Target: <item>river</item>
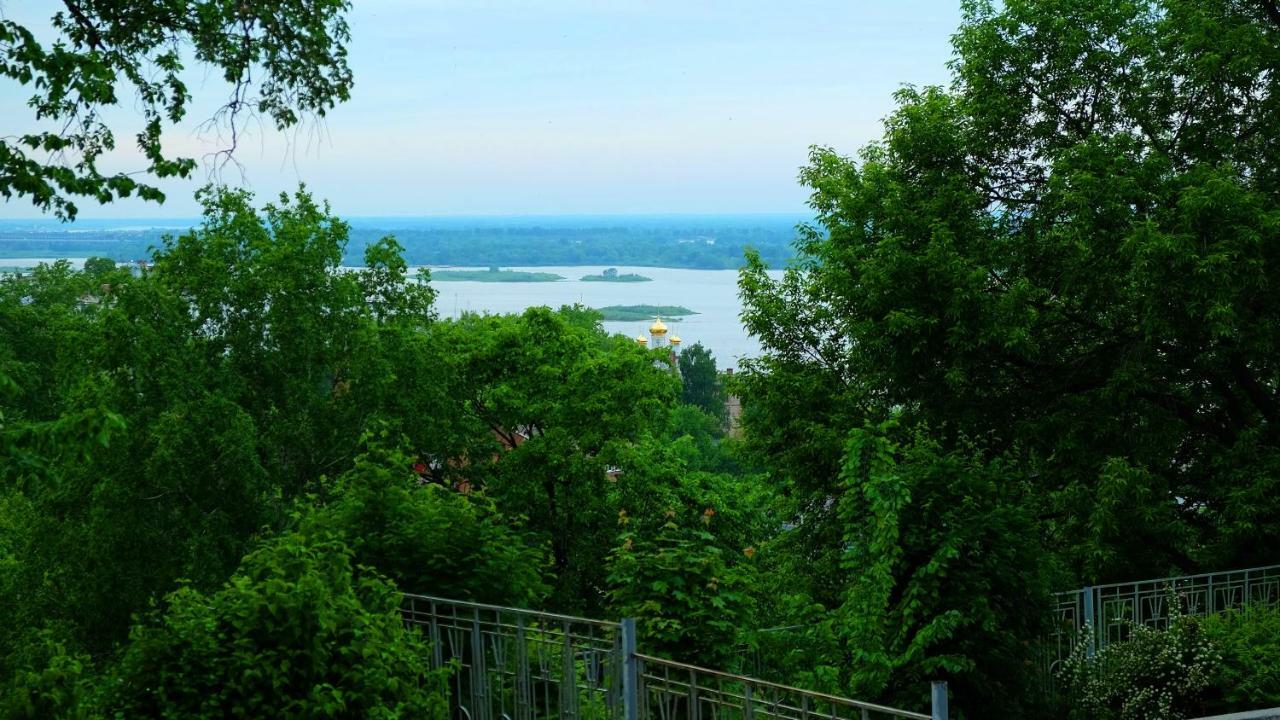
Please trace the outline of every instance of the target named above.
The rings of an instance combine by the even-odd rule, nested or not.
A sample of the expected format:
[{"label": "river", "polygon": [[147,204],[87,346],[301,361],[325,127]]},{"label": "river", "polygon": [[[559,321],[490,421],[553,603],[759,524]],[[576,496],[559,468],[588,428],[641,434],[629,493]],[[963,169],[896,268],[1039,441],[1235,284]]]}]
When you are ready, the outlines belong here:
[{"label": "river", "polygon": [[[760,354],[759,343],[747,334],[740,321],[741,305],[736,284],[738,275],[736,270],[704,270],[617,266],[619,274],[634,273],[652,278],[652,282],[585,282],[578,279],[585,275],[602,273],[606,266],[502,267],[507,269],[554,273],[564,277],[563,282],[508,282],[442,281],[431,283],[438,292],[437,307],[442,316],[455,317],[463,312],[518,313],[530,307],[542,305],[553,307],[577,303],[596,308],[612,305],[676,305],[688,308],[699,313],[680,320],[666,319],[673,334],[681,336],[685,348],[698,342],[712,351],[720,368],[736,367],[741,358]],[[648,336],[649,322],[604,322],[605,330],[634,337],[641,334]],[[0,266],[30,267],[42,262],[53,262],[54,258],[13,258],[0,260]],[[82,267],[85,258],[67,258],[74,267]],[[771,277],[781,277],[781,271],[770,271]]]},{"label": "river", "polygon": [[[677,322],[668,322],[672,333],[681,336],[685,347],[698,342],[711,350],[720,368],[735,367],[741,358],[759,355],[759,344],[745,332],[740,319],[741,305],[737,288],[737,270],[702,270],[617,266],[619,274],[634,273],[652,278],[652,282],[585,282],[578,279],[585,275],[599,274],[606,268],[601,266],[543,267],[502,267],[505,269],[555,273],[565,277],[564,281],[517,283],[461,281],[436,281],[431,284],[438,291],[437,306],[442,316],[455,317],[463,312],[518,313],[529,307],[543,305],[553,307],[577,303],[596,308],[613,305],[680,305],[698,313]],[[605,322],[605,329],[633,337],[642,334],[647,337],[649,322]],[[771,271],[771,275],[780,277],[781,271]]]}]

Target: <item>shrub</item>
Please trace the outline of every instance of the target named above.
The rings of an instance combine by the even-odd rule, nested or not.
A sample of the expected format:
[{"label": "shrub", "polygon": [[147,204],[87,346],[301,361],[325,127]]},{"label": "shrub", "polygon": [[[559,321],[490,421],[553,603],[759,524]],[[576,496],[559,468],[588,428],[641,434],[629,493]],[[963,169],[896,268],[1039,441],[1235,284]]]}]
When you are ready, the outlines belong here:
[{"label": "shrub", "polygon": [[1280,608],[1251,606],[1244,609],[1208,617],[1203,620],[1204,634],[1214,645],[1221,656],[1221,662],[1216,668],[1211,679],[1215,711],[1244,710],[1280,705]]},{"label": "shrub", "polygon": [[[608,559],[609,600],[615,613],[636,618],[642,646],[674,659],[720,668],[731,667],[737,658],[737,631],[747,623],[751,608],[749,595],[753,566],[745,556],[737,560],[716,544],[714,536],[705,528],[680,527],[673,519],[650,536],[644,530],[627,527],[631,523],[624,513],[620,542]],[[702,518],[708,526],[715,512],[708,508]]]},{"label": "shrub", "polygon": [[88,656],[70,651],[57,632],[47,628],[29,633],[27,646],[18,654],[22,655],[7,685],[0,690],[0,720],[87,720],[98,717],[93,704],[94,678]]},{"label": "shrub", "polygon": [[423,484],[409,471],[412,464],[408,457],[374,443],[367,453],[357,458],[355,468],[338,479],[337,500],[306,515],[300,524],[305,535],[339,537],[353,552],[356,563],[369,566],[392,579],[402,591],[460,599],[518,606],[537,604],[548,590],[540,575],[548,563],[545,551],[531,542],[495,510],[491,502],[478,493],[463,494],[435,484]]},{"label": "shrub", "polygon": [[1106,644],[1091,657],[1084,636],[1076,645],[1061,672],[1071,709],[1071,717],[1086,720],[1179,720],[1198,708],[1200,699],[1210,683],[1217,659],[1213,646],[1201,628],[1200,619],[1181,615],[1179,598],[1171,597],[1168,602],[1171,609],[1168,629],[1158,629],[1140,625],[1129,626],[1129,639]]},{"label": "shrub", "polygon": [[400,595],[390,583],[352,564],[350,551],[338,541],[305,543],[299,535],[286,535],[247,556],[234,577],[209,597],[187,587],[168,595],[166,612],[152,625],[137,627],[122,658],[108,701],[112,711],[122,717],[188,718],[257,717],[292,718],[428,718],[443,720],[448,715],[444,672],[431,670],[429,649],[418,636],[404,628],[399,611]]}]

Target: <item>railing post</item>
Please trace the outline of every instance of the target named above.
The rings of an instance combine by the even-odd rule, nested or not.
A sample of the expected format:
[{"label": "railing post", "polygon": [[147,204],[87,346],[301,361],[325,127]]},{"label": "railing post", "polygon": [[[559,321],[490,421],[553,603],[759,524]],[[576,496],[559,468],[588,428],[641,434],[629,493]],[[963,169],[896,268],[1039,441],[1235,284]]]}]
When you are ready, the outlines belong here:
[{"label": "railing post", "polygon": [[623,720],[639,720],[639,682],[638,661],[636,657],[636,626],[634,618],[623,618],[621,622],[622,688]]},{"label": "railing post", "polygon": [[1093,586],[1087,586],[1082,589],[1083,601],[1083,613],[1088,635],[1087,640],[1087,647],[1086,651],[1087,657],[1094,657],[1097,647],[1098,625],[1095,614],[1094,591]]},{"label": "railing post", "polygon": [[948,693],[947,681],[933,681],[931,684],[931,720],[949,720]]}]

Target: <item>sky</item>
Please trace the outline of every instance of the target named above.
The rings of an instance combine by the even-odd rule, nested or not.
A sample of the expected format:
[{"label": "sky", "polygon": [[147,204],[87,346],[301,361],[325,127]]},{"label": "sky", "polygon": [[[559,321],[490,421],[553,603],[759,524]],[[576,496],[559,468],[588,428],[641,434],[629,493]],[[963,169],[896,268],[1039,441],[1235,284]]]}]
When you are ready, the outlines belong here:
[{"label": "sky", "polygon": [[[850,154],[879,137],[882,119],[893,109],[892,93],[904,85],[946,84],[951,36],[959,22],[959,0],[736,0],[637,0],[601,2],[582,0],[356,0],[349,19],[353,35],[349,60],[356,80],[352,98],[323,119],[284,134],[252,127],[237,156],[244,170],[226,169],[218,178],[268,197],[303,182],[345,216],[400,216],[802,212],[807,193],[795,180],[812,144],[831,146]],[[169,148],[198,157],[220,147],[217,136],[197,129],[230,92],[215,73],[194,69],[189,75],[196,102],[184,123],[165,134]],[[164,205],[128,201],[102,206],[81,201],[81,218],[191,217],[199,213],[191,194],[211,177],[203,167],[192,180],[162,183],[169,197]],[[33,126],[22,88],[0,79],[0,122],[11,132]],[[54,5],[46,0],[0,0],[0,14],[34,28],[46,26]],[[136,119],[129,102],[111,114],[121,146],[129,145]],[[114,152],[107,164],[129,171],[146,165],[127,146]],[[38,217],[40,213],[24,199],[0,205],[2,218]]]}]

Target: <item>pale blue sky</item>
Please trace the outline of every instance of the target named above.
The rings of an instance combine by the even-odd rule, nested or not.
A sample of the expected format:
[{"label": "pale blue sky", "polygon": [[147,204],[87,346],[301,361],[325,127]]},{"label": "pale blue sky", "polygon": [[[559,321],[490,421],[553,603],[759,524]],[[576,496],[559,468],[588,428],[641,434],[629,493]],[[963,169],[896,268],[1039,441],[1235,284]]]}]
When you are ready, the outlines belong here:
[{"label": "pale blue sky", "polygon": [[[807,194],[794,180],[811,144],[831,145],[851,153],[880,134],[880,120],[892,109],[892,92],[904,84],[945,84],[950,38],[959,21],[959,0],[717,1],[612,2],[505,0],[357,0],[350,19],[354,38],[349,52],[356,84],[352,100],[331,113],[321,129],[311,125],[287,137],[255,131],[240,153],[248,185],[260,193],[275,193],[302,180],[346,215],[770,212],[799,212]],[[196,181],[165,184],[170,197],[164,206],[127,202],[103,207],[82,202],[82,217],[170,217],[196,214],[190,192],[207,178],[202,171]],[[200,154],[216,139],[197,134],[196,126],[227,93],[215,75],[192,74],[199,103],[183,127],[168,134],[175,147]],[[0,121],[13,131],[31,124],[18,88],[0,83]],[[15,20],[44,23],[52,4],[35,0],[0,0],[0,11]],[[0,218],[38,215],[23,201],[0,206]],[[111,161],[130,170],[140,165],[132,152],[119,152]]]}]

